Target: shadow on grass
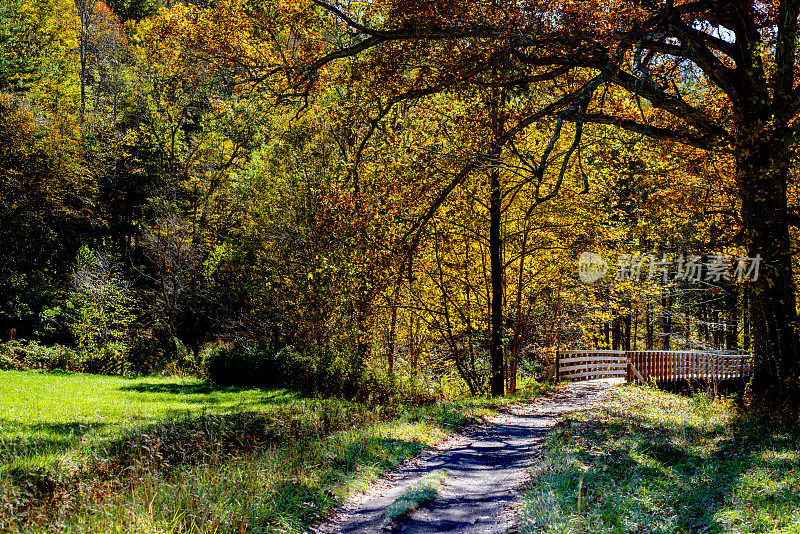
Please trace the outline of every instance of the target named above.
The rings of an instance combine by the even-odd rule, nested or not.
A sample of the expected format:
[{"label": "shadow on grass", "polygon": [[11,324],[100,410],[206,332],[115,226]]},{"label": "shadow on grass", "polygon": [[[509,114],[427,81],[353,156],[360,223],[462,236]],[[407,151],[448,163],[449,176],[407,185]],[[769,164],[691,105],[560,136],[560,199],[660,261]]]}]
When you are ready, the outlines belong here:
[{"label": "shadow on grass", "polygon": [[786,527],[781,521],[800,506],[800,433],[781,434],[745,421],[699,426],[688,424],[671,424],[640,416],[594,412],[587,420],[566,420],[552,437],[544,468],[534,477],[523,516],[524,532],[544,532],[561,526],[573,530],[613,532],[634,531],[661,532],[726,532],[739,519],[745,525],[760,513],[767,529]]},{"label": "shadow on grass", "polygon": [[0,418],[0,462],[9,462],[22,457],[46,454],[56,454],[65,452],[75,444],[85,433],[102,428],[107,427],[109,423],[82,423],[78,422],[58,423],[23,423]]},{"label": "shadow on grass", "polygon": [[365,437],[350,444],[338,453],[332,462],[332,471],[328,476],[326,483],[332,483],[346,477],[359,469],[368,467],[384,470],[395,467],[408,458],[415,456],[421,452],[423,446],[418,442],[379,437]]},{"label": "shadow on grass", "polygon": [[[297,398],[296,394],[288,390],[269,388],[259,388],[251,386],[216,386],[206,383],[193,383],[169,382],[167,383],[140,383],[123,386],[119,388],[120,391],[146,394],[169,395],[181,398],[182,402],[216,404],[221,402],[217,395],[229,395],[233,396],[245,392],[257,392],[254,398],[246,398],[243,403],[247,405],[270,404],[284,404]],[[152,398],[147,401],[163,402],[164,398]]]},{"label": "shadow on grass", "polygon": [[725,379],[714,382],[703,379],[684,379],[672,381],[657,381],[659,389],[684,396],[691,397],[699,393],[712,397],[716,395],[727,396],[739,394],[744,391],[747,381],[740,378],[734,378],[730,379]]}]

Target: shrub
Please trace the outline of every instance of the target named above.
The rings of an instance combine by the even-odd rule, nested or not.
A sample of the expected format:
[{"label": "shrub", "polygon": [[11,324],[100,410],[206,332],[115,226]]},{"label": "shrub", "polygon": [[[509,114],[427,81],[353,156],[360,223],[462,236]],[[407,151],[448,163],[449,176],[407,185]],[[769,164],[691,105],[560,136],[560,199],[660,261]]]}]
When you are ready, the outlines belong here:
[{"label": "shrub", "polygon": [[[69,327],[81,350],[86,353],[92,367],[99,366],[104,369],[116,369],[123,366],[127,349],[128,333],[134,321],[134,299],[130,284],[124,278],[114,258],[108,252],[94,251],[83,245],[78,253],[72,275],[70,299],[72,310]],[[109,361],[102,364],[96,360],[103,356],[109,357]]]},{"label": "shrub", "polygon": [[169,362],[169,357],[163,349],[159,340],[152,336],[141,333],[138,335],[134,336],[127,354],[127,359],[131,373],[143,375],[156,373],[164,370]]},{"label": "shrub", "polygon": [[250,345],[242,343],[221,343],[208,350],[203,365],[207,376],[212,382],[222,385],[257,385],[291,387],[302,389],[308,389],[298,375],[310,372],[311,368],[305,368],[309,363],[288,346],[276,351],[267,345]]},{"label": "shrub", "polygon": [[273,381],[268,379],[263,359],[257,347],[236,343],[221,343],[210,350],[204,363],[205,370],[208,377],[213,383],[224,385],[267,384]]},{"label": "shrub", "polygon": [[433,404],[442,395],[433,395],[418,383],[398,381],[381,370],[367,365],[359,365],[352,353],[345,351],[328,351],[311,356],[301,353],[289,345],[276,350],[270,345],[250,345],[242,343],[222,343],[204,349],[203,368],[206,376],[211,382],[221,385],[256,385],[284,387],[325,396],[346,398],[370,404],[392,404],[400,401],[421,406]]},{"label": "shrub", "polygon": [[72,349],[59,345],[43,346],[34,341],[29,342],[11,341],[0,345],[0,369],[33,370],[43,370],[52,371],[56,370],[69,371],[82,371],[82,363],[80,355]]},{"label": "shrub", "polygon": [[21,362],[14,358],[12,354],[4,350],[0,350],[0,370],[21,370],[26,368]]},{"label": "shrub", "polygon": [[100,347],[83,351],[83,356],[80,371],[98,374],[119,375],[123,375],[127,374],[129,366],[127,360],[128,347],[125,343],[119,342],[109,342]]}]

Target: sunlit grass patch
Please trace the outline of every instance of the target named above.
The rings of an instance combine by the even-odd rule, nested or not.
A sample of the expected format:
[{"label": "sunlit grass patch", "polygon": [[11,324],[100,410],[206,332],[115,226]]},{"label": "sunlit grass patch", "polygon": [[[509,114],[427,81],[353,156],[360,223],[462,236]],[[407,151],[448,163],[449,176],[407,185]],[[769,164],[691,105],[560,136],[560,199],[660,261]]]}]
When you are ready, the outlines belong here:
[{"label": "sunlit grass patch", "polygon": [[522,533],[578,532],[744,532],[796,532],[800,528],[800,435],[769,430],[738,419],[729,403],[700,396],[687,398],[643,387],[628,386],[614,390],[606,407],[568,416],[550,436],[543,459],[534,471],[520,516]]},{"label": "sunlit grass patch", "polygon": [[426,474],[412,484],[396,499],[384,510],[384,525],[387,525],[402,518],[427,503],[435,499],[445,477],[445,472],[442,470],[437,470]]},{"label": "sunlit grass patch", "polygon": [[214,388],[197,379],[164,377],[129,378],[73,373],[48,373],[25,371],[1,371],[0,376],[0,473],[22,468],[74,463],[85,447],[99,440],[121,435],[133,428],[168,419],[176,419],[200,413],[221,413],[251,409],[262,409],[297,401],[295,394],[284,390],[264,390],[252,388]]}]

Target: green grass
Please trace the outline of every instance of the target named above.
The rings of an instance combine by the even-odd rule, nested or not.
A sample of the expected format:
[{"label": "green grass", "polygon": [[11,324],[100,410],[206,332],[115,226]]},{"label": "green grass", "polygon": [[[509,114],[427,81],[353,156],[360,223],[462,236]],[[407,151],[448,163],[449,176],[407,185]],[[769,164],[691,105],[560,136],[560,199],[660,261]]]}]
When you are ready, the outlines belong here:
[{"label": "green grass", "polygon": [[197,379],[153,377],[135,379],[75,373],[47,373],[24,371],[1,371],[0,376],[0,473],[29,466],[45,467],[55,462],[64,462],[85,443],[122,433],[133,427],[142,426],[162,419],[184,417],[188,414],[217,413],[255,409],[296,401],[296,397],[288,391],[232,388],[216,389]]},{"label": "green grass", "polygon": [[407,488],[402,494],[385,509],[384,514],[384,525],[389,525],[393,522],[397,521],[427,503],[435,499],[445,478],[445,474],[444,470],[437,470],[426,474]]},{"label": "green grass", "polygon": [[520,515],[522,533],[612,533],[635,532],[685,533],[780,533],[800,532],[800,434],[762,427],[740,419],[726,401],[712,401],[704,397],[686,398],[643,387],[628,386],[614,390],[607,406],[567,417],[550,436],[542,461],[535,469]]},{"label": "green grass", "polygon": [[303,398],[286,390],[214,388],[194,379],[148,377],[133,379],[82,374],[0,371],[0,531],[204,533],[263,532],[301,532],[325,515],[328,509],[388,470],[463,426],[495,412],[499,407],[546,391],[534,384],[515,399],[460,399],[423,406],[368,406],[339,400]]}]

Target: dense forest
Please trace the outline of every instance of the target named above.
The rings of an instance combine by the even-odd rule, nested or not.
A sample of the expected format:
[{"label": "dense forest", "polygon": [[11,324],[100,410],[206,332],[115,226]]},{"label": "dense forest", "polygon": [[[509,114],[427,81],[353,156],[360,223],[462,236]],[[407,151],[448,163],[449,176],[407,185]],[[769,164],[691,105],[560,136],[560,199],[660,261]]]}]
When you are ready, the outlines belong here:
[{"label": "dense forest", "polygon": [[[3,0],[0,14],[0,367],[78,370],[123,375],[165,372],[208,375],[215,383],[264,383],[359,399],[391,394],[406,387],[448,388],[495,396],[514,391],[521,377],[545,378],[558,348],[743,350],[754,353],[757,365],[747,402],[770,413],[796,418],[799,402],[796,284],[796,119],[800,105],[797,52],[799,2],[612,1],[500,2],[390,0],[373,2],[272,0]],[[606,261],[607,276],[590,284],[579,277],[578,258],[587,251]]]}]

